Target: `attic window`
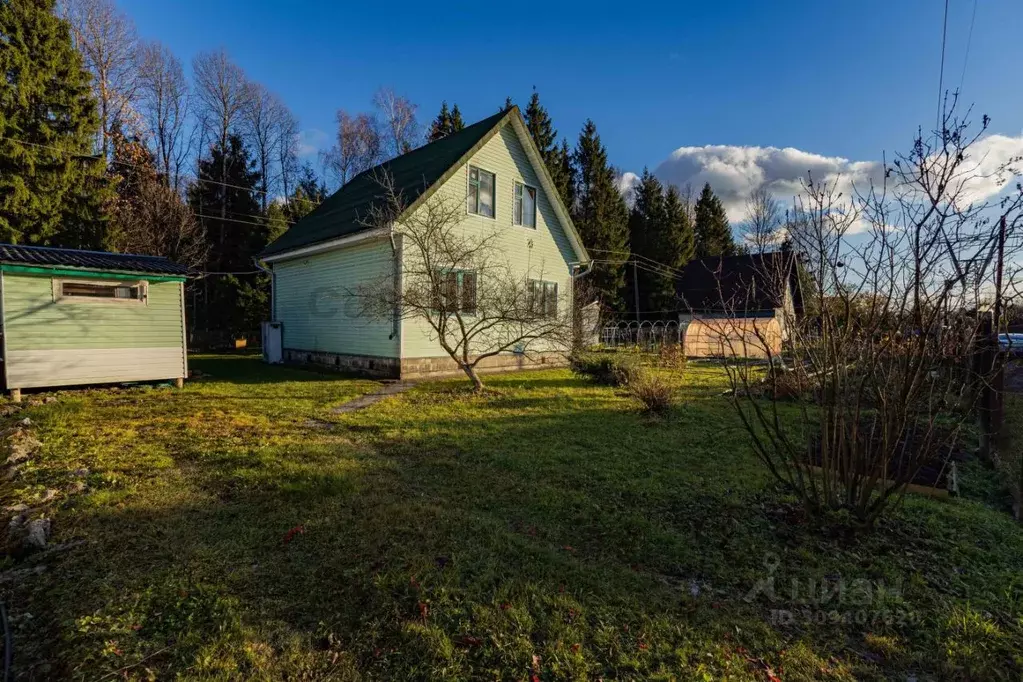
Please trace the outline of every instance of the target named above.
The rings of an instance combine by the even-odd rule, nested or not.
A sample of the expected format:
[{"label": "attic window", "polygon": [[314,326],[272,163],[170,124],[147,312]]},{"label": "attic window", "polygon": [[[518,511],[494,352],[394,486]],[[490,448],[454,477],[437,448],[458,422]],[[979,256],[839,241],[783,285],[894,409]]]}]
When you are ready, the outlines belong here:
[{"label": "attic window", "polygon": [[467,202],[468,213],[493,218],[495,214],[495,193],[496,179],[493,173],[478,168],[474,166],[469,166],[469,182]]},{"label": "attic window", "polygon": [[60,299],[79,300],[106,300],[130,302],[142,302],[146,300],[147,291],[146,282],[88,282],[68,280],[58,280],[57,285]]},{"label": "attic window", "polygon": [[536,228],[536,200],[537,190],[533,187],[526,185],[522,183],[516,182],[514,186],[514,224],[532,228]]}]

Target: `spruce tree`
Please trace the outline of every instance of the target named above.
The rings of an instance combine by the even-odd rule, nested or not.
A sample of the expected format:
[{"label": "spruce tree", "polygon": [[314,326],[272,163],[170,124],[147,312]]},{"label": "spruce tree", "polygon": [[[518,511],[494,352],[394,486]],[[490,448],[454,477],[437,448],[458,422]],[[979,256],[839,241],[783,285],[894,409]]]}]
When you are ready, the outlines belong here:
[{"label": "spruce tree", "polygon": [[673,277],[669,274],[650,271],[659,267],[645,264],[651,261],[661,262],[668,249],[667,220],[664,191],[660,181],[645,168],[640,181],[633,191],[633,203],[628,220],[630,251],[637,263],[626,272],[628,294],[627,301],[634,306],[638,300],[639,311],[651,311],[658,308],[664,297],[664,292],[672,287]]},{"label": "spruce tree", "polygon": [[698,257],[721,256],[734,255],[737,251],[731,229],[723,206],[720,200],[713,192],[708,182],[704,187],[695,207],[695,224],[696,252]]},{"label": "spruce tree", "polygon": [[560,149],[556,144],[557,132],[547,111],[540,103],[538,93],[534,90],[524,114],[527,128],[543,159],[546,167],[561,198],[567,207],[572,207],[573,200],[574,169],[572,165],[572,157],[567,141],[563,139]]},{"label": "spruce tree", "polygon": [[105,240],[106,220],[102,208],[110,193],[103,162],[90,156],[93,142],[98,130],[97,106],[90,92],[89,75],[72,43],[70,26],[54,14],[55,0],[1,0],[0,5],[0,105],[0,240],[12,242],[102,249]]},{"label": "spruce tree", "polygon": [[[666,248],[663,256],[658,260],[676,271],[680,270],[695,256],[695,236],[691,217],[677,187],[669,185],[664,195],[665,229]],[[663,310],[672,310],[678,307],[674,279],[670,287],[661,292],[661,298],[657,303],[657,307]]]},{"label": "spruce tree", "polygon": [[566,139],[563,138],[560,148],[555,148],[551,164],[548,168],[554,184],[565,205],[570,211],[574,210],[575,203],[577,170],[574,163],[574,157]]},{"label": "spruce tree", "polygon": [[[248,273],[253,270],[253,257],[268,243],[271,228],[267,220],[259,218],[260,204],[255,193],[260,177],[246,147],[238,136],[230,135],[226,150],[215,144],[207,156],[199,161],[199,178],[188,190],[188,202],[206,229],[211,244],[205,270],[220,273]],[[197,311],[195,325],[198,329],[248,335],[258,331],[253,325],[268,314],[266,295],[262,291],[264,280],[251,274],[219,274],[207,278],[199,290],[204,304]],[[221,171],[227,168],[227,178],[221,183]],[[220,217],[220,206],[224,207],[225,218]]]},{"label": "spruce tree", "polygon": [[614,171],[608,162],[607,153],[592,121],[588,119],[581,133],[574,155],[574,161],[578,171],[575,208],[573,220],[586,247],[592,249],[594,258],[616,261],[611,263],[602,263],[595,267],[590,277],[595,293],[604,305],[615,310],[622,310],[622,292],[625,281],[624,261],[628,259],[628,208],[616,185]]},{"label": "spruce tree", "polygon": [[446,101],[443,101],[440,111],[438,115],[431,125],[428,136],[428,141],[433,142],[443,138],[450,134],[452,130],[452,117]]},{"label": "spruce tree", "polygon": [[460,111],[458,105],[454,103],[451,113],[451,127],[450,125],[451,132],[457,132],[465,128],[465,124]]}]

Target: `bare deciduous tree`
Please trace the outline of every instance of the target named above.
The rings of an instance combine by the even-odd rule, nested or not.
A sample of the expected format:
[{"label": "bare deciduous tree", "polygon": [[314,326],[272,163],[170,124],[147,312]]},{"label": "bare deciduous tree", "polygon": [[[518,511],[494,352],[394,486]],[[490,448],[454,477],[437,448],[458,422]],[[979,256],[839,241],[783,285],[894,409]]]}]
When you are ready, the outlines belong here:
[{"label": "bare deciduous tree", "polygon": [[404,97],[397,95],[391,88],[382,88],[374,94],[373,103],[379,112],[383,129],[382,137],[386,137],[386,151],[391,158],[405,153],[419,146],[420,140],[419,125],[416,118],[417,106]]},{"label": "bare deciduous tree", "polygon": [[189,97],[189,88],[180,61],[166,46],[156,42],[141,44],[137,53],[138,107],[148,131],[149,141],[158,169],[169,186],[176,191],[180,189],[181,174],[190,150],[186,133]]},{"label": "bare deciduous tree", "polygon": [[[983,298],[996,287],[993,263],[1002,218],[1012,231],[1020,227],[1023,191],[1017,180],[999,201],[973,202],[973,188],[984,172],[971,152],[980,134],[972,134],[968,122],[954,115],[954,100],[939,132],[915,138],[911,151],[887,165],[881,183],[843,197],[833,181],[807,180],[797,203],[790,242],[813,286],[803,294],[811,298],[802,317],[789,316],[780,350],[764,331],[754,330],[754,342],[765,349],[771,366],[765,383],[761,364],[741,360],[729,366],[734,401],[759,457],[774,476],[799,495],[809,512],[843,511],[867,528],[904,495],[909,484],[925,471],[932,481],[955,451],[965,449],[963,427],[976,416],[977,396],[994,369],[976,362]],[[731,321],[749,318],[752,295],[728,302]],[[791,271],[762,277],[779,289],[792,281]],[[742,356],[742,334],[735,330],[721,340]],[[995,172],[1006,183],[1017,174],[1011,161]],[[775,366],[782,355],[794,369],[780,372]]]},{"label": "bare deciduous tree", "polygon": [[412,210],[390,176],[382,173],[378,178],[383,199],[370,213],[365,222],[368,227],[392,229],[400,240],[401,265],[400,276],[367,283],[348,293],[359,301],[364,315],[387,319],[415,321],[424,327],[478,390],[484,388],[478,369],[480,363],[501,353],[516,352],[528,358],[543,353],[563,354],[570,348],[572,333],[571,298],[550,285],[543,286],[544,273],[533,273],[533,278],[515,273],[498,241],[498,230],[475,233],[463,228],[466,201],[434,194]]},{"label": "bare deciduous tree", "polygon": [[781,229],[783,225],[783,212],[780,205],[767,188],[762,186],[751,191],[745,202],[745,216],[740,228],[742,242],[751,252],[762,253],[777,247],[781,240]]},{"label": "bare deciduous tree", "polygon": [[277,165],[279,173],[279,180],[281,191],[284,197],[290,198],[297,184],[297,177],[299,173],[298,152],[298,143],[299,131],[297,118],[288,110],[279,122],[280,128],[280,140],[277,150]]},{"label": "bare deciduous tree", "polygon": [[282,99],[261,84],[252,83],[242,112],[246,135],[250,141],[261,176],[261,208],[265,212],[272,191],[280,174],[274,170],[274,165],[280,161],[280,146],[286,143],[286,137],[290,135],[293,127],[294,116]]},{"label": "bare deciduous tree", "polygon": [[118,9],[112,0],[64,0],[61,5],[61,12],[72,28],[72,33],[76,46],[82,55],[86,68],[91,72],[101,126],[97,148],[104,158],[108,158],[111,150],[111,135],[115,126],[135,123],[130,120],[131,106],[137,85],[135,52],[137,47],[137,36],[134,22]]},{"label": "bare deciduous tree", "polygon": [[374,166],[379,161],[381,150],[381,140],[374,117],[365,113],[353,115],[340,108],[336,115],[337,126],[336,143],[323,157],[324,164],[337,180],[339,186],[343,186],[356,175]]},{"label": "bare deciduous tree", "polygon": [[[241,125],[242,119],[252,93],[252,89],[242,69],[232,61],[224,49],[201,53],[193,59],[193,76],[201,143],[199,149],[203,149],[210,138],[223,150],[227,149],[229,136]],[[219,181],[226,182],[228,178],[228,154],[224,153]],[[219,208],[221,227],[226,217],[226,206],[223,202]],[[222,226],[219,242],[223,244],[224,236]]]}]

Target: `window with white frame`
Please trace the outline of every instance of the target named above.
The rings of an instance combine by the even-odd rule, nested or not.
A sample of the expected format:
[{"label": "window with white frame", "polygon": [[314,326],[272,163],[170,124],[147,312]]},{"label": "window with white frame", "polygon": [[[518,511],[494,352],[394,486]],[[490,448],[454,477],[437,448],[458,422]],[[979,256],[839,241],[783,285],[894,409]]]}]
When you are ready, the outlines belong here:
[{"label": "window with white frame", "polygon": [[546,318],[556,318],[558,310],[558,284],[554,282],[550,282],[538,280],[529,280],[529,305],[531,314]]},{"label": "window with white frame", "polygon": [[475,272],[458,270],[438,270],[436,280],[437,292],[435,296],[434,309],[450,314],[456,312],[471,314],[476,313],[477,283],[477,276]]},{"label": "window with white frame", "polygon": [[115,281],[56,280],[54,289],[59,299],[64,300],[104,300],[130,302],[145,302],[147,295],[147,283],[138,281],[131,282]]},{"label": "window with white frame", "polygon": [[469,213],[491,218],[495,217],[496,176],[492,173],[474,166],[469,166],[469,183],[467,203],[467,209]]},{"label": "window with white frame", "polygon": [[515,182],[514,187],[514,224],[532,228],[536,228],[536,203],[537,189],[519,182]]}]

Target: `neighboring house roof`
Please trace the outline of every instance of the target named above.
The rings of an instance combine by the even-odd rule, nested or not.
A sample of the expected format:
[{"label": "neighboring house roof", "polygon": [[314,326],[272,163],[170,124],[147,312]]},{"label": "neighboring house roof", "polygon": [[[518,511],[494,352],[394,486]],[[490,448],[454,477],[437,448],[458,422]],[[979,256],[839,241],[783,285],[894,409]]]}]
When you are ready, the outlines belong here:
[{"label": "neighboring house roof", "polygon": [[797,274],[794,265],[795,259],[791,254],[780,252],[729,256],[715,256],[694,260],[686,265],[676,284],[676,291],[686,307],[694,312],[713,313],[727,313],[741,316],[745,313],[753,313],[770,311],[783,306],[784,289],[780,283],[787,281],[792,291],[794,308],[800,309],[802,302]]},{"label": "neighboring house roof", "polygon": [[374,206],[384,201],[380,179],[389,176],[393,178],[395,190],[403,196],[408,211],[412,211],[497,133],[506,122],[512,124],[536,169],[546,193],[566,231],[581,263],[589,260],[567,211],[527,130],[516,105],[456,132],[378,165],[357,175],[263,250],[258,257],[268,258],[306,247],[323,244],[378,228],[366,223]]},{"label": "neighboring house roof", "polygon": [[21,266],[92,271],[96,270],[183,276],[190,274],[188,268],[163,257],[47,247],[0,244],[0,263]]}]

